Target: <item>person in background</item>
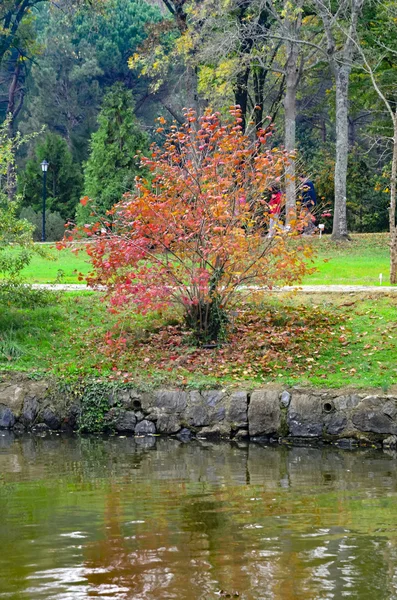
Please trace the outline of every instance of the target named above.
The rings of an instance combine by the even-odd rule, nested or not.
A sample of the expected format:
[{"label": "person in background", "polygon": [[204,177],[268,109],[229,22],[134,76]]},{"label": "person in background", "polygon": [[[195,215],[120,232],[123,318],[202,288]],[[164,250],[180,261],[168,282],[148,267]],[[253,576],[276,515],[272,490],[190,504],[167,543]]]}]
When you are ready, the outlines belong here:
[{"label": "person in background", "polygon": [[271,195],[270,199],[268,203],[270,220],[269,218],[269,229],[267,237],[273,237],[277,231],[277,228],[280,228],[281,225],[280,216],[282,208],[283,199],[283,195],[280,189],[274,186],[273,186],[271,190]]},{"label": "person in background", "polygon": [[314,232],[315,228],[315,218],[313,214],[313,210],[317,204],[317,199],[315,190],[313,182],[309,178],[305,177],[300,177],[302,185],[301,192],[301,205],[304,218],[307,223],[302,231],[303,235],[310,235]]}]

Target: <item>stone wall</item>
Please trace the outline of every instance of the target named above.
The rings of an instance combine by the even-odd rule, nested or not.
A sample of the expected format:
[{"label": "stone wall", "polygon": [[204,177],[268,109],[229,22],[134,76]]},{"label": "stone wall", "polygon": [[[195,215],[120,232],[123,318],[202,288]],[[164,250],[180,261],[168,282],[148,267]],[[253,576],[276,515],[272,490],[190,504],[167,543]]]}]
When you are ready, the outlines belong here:
[{"label": "stone wall", "polygon": [[[151,392],[142,392],[132,389],[123,389],[110,393],[107,399],[108,409],[105,417],[118,433],[140,435],[176,435],[180,437],[205,437],[216,436],[231,439],[248,439],[273,442],[292,442],[318,441],[349,445],[353,444],[395,446],[397,441],[397,396],[379,391],[329,390],[266,387],[255,391],[242,390],[238,391],[223,390],[195,391],[164,389]],[[0,382],[0,429],[12,429],[19,431],[74,430],[78,428],[80,412],[83,408],[82,399],[75,395],[68,397],[62,395],[54,382],[34,381],[20,375]]]}]

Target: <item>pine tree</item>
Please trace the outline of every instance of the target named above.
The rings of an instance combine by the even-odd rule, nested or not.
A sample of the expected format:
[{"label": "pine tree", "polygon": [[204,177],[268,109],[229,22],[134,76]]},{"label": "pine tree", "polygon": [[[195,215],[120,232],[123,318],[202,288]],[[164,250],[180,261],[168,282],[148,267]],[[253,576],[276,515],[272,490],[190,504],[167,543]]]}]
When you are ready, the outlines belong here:
[{"label": "pine tree", "polygon": [[74,161],[71,153],[65,140],[57,134],[49,133],[44,140],[36,145],[33,157],[28,160],[24,171],[19,175],[19,191],[23,198],[23,207],[32,207],[36,212],[40,212],[42,200],[42,173],[40,164],[45,158],[49,163],[47,178],[47,208],[57,212],[66,220],[74,217],[76,207],[81,196],[82,188],[82,175],[79,167]]},{"label": "pine tree", "polygon": [[[140,172],[140,163],[137,153],[147,148],[147,138],[140,128],[133,113],[133,102],[132,93],[121,84],[117,83],[110,90],[105,97],[98,119],[99,128],[91,137],[91,152],[84,171],[84,193],[94,201],[96,212],[102,215],[121,199],[123,194],[134,189],[135,176]],[[84,207],[80,205],[77,214],[79,223],[88,220],[92,210],[90,206]]]}]

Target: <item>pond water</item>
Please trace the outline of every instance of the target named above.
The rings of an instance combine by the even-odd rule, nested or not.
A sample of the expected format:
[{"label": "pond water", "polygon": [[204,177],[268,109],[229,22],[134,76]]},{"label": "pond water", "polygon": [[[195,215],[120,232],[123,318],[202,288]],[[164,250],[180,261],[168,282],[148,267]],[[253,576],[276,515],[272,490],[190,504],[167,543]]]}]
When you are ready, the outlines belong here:
[{"label": "pond water", "polygon": [[360,600],[397,598],[397,458],[377,451],[346,451],[329,449],[272,447],[199,441],[186,444],[170,439],[35,437],[14,438],[12,434],[0,432],[0,598],[24,600],[46,599],[75,600],[89,598],[210,600],[229,596],[244,599],[305,600],[355,598]]}]

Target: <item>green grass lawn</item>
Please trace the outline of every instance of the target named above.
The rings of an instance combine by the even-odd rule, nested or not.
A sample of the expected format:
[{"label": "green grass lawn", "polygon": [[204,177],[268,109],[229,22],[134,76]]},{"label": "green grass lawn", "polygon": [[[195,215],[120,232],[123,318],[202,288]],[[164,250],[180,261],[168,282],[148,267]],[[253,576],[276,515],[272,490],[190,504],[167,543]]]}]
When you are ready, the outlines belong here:
[{"label": "green grass lawn", "polygon": [[[321,239],[314,237],[313,242],[317,255],[313,265],[319,270],[312,275],[306,277],[303,283],[308,285],[327,284],[366,285],[379,285],[379,274],[382,273],[384,285],[388,283],[389,263],[388,234],[354,234],[350,243],[346,244],[337,244],[332,242],[329,236],[325,236]],[[52,283],[58,279],[64,283],[82,283],[78,279],[78,273],[87,274],[90,270],[90,265],[87,257],[83,251],[77,255],[68,249],[60,251],[51,246],[47,246],[49,259],[36,255],[23,273],[26,280],[32,283]]]},{"label": "green grass lawn", "polygon": [[59,251],[52,245],[45,245],[45,252],[46,256],[34,255],[29,265],[22,272],[23,277],[30,283],[53,283],[57,281],[64,283],[84,283],[78,280],[79,273],[85,275],[89,273],[90,267],[89,258],[84,251],[76,254],[69,249]]},{"label": "green grass lawn", "polygon": [[383,273],[383,284],[387,286],[389,277],[389,257],[388,234],[352,234],[352,241],[346,244],[338,244],[332,241],[329,236],[325,236],[321,239],[316,238],[313,243],[317,253],[314,265],[318,271],[304,279],[304,284],[319,285],[333,284],[348,285],[379,285],[379,274]]},{"label": "green grass lawn", "polygon": [[[104,340],[105,333],[116,323],[116,317],[109,314],[97,294],[85,293],[62,293],[50,305],[36,308],[4,307],[0,313],[0,371],[25,371],[36,377],[52,374],[59,377],[74,378],[91,376],[133,381],[137,386],[176,384],[198,387],[218,385],[261,386],[275,382],[287,385],[309,385],[323,387],[381,387],[386,390],[397,381],[396,347],[397,331],[397,299],[394,295],[369,298],[357,294],[353,296],[281,296],[266,297],[260,311],[261,315],[235,344],[235,355],[227,356],[233,337],[221,349],[199,350],[187,341],[169,345],[168,340],[174,341],[175,318],[130,315],[117,327],[117,333],[127,338],[127,345],[120,355],[109,350]],[[276,351],[263,361],[268,338]],[[255,345],[260,337],[265,346]],[[197,361],[189,368],[190,358]]]}]

